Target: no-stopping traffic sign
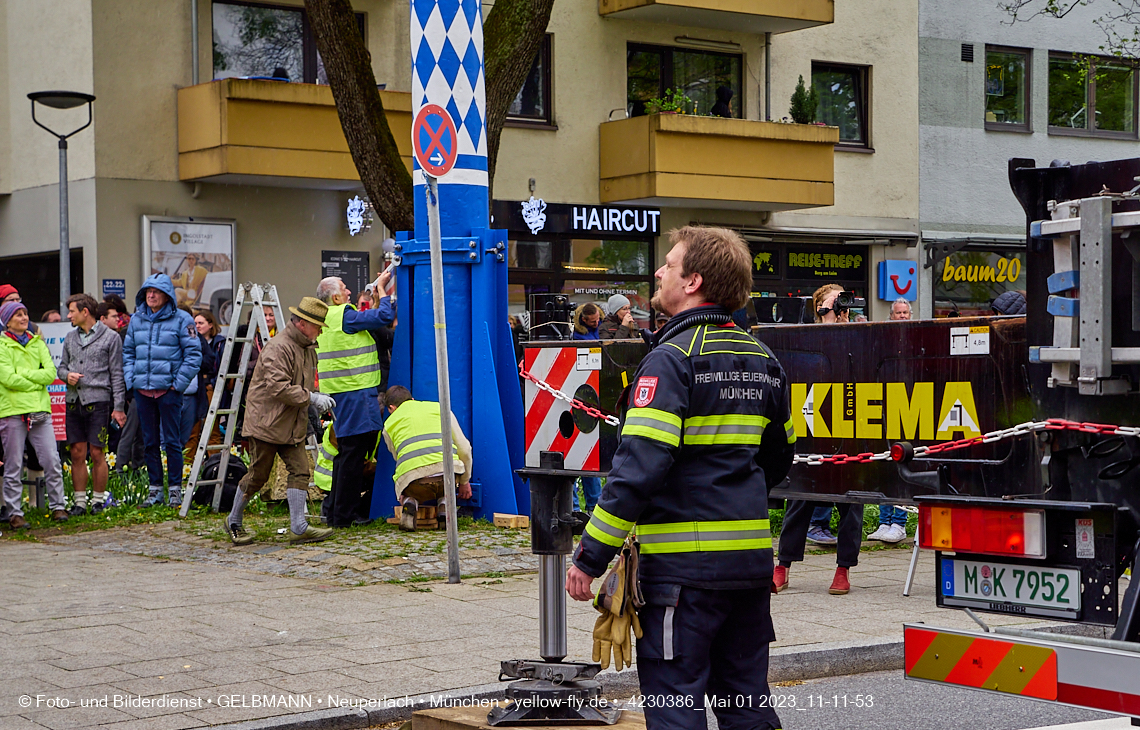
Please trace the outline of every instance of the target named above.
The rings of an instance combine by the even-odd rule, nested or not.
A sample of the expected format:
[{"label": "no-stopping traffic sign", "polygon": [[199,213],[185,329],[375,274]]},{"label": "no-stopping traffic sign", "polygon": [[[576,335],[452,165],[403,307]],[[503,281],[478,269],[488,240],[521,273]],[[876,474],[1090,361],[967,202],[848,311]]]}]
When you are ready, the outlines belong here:
[{"label": "no-stopping traffic sign", "polygon": [[458,147],[457,131],[449,113],[439,105],[427,104],[421,108],[412,126],[412,139],[414,155],[420,166],[427,174],[438,178],[450,171],[456,162]]}]

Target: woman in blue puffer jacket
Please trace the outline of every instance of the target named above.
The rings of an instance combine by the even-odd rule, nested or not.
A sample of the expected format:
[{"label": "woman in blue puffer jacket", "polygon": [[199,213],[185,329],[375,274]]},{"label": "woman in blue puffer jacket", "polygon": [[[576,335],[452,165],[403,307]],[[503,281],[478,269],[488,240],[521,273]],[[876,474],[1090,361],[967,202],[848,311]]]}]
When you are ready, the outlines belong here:
[{"label": "woman in blue puffer jacket", "polygon": [[153,274],[145,280],[136,297],[136,313],[131,319],[123,346],[124,376],[127,388],[134,390],[144,445],[149,482],[149,494],[143,506],[149,507],[164,503],[161,451],[165,447],[168,467],[167,482],[170,507],[181,506],[182,455],[181,418],[183,394],[198,374],[202,358],[201,346],[192,315],[176,308],[172,280],[165,274]]}]

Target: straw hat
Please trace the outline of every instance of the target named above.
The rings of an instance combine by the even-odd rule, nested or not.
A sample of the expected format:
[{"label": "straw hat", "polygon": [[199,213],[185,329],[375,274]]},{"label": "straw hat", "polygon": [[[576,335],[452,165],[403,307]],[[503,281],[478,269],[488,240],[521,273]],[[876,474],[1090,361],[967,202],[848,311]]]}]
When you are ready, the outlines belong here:
[{"label": "straw hat", "polygon": [[323,327],[327,326],[325,320],[328,309],[327,305],[322,301],[314,297],[303,297],[298,307],[289,307],[289,311],[294,315],[319,326]]}]

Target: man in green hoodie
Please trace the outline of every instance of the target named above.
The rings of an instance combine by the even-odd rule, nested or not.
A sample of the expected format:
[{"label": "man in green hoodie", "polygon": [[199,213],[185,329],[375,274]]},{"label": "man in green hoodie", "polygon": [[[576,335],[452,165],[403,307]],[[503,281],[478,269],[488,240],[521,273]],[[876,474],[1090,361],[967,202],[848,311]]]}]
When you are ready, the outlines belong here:
[{"label": "man in green hoodie", "polygon": [[14,530],[28,526],[22,511],[23,492],[22,475],[25,444],[30,441],[44,468],[53,520],[67,521],[62,474],[52,423],[50,398],[47,386],[56,380],[56,369],[46,345],[40,335],[29,332],[29,318],[27,308],[20,302],[10,301],[0,305],[0,322],[6,328],[0,336],[0,436],[4,450],[3,497],[10,516],[9,526]]}]

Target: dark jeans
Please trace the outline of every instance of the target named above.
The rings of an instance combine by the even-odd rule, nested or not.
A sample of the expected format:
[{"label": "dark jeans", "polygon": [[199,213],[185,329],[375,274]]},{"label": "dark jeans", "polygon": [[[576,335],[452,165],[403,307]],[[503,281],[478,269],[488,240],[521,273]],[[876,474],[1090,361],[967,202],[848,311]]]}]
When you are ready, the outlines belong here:
[{"label": "dark jeans", "polygon": [[[779,540],[779,563],[785,565],[803,560],[806,538],[813,508],[824,507],[830,510],[831,505],[815,502],[788,500]],[[863,504],[837,503],[840,521],[837,539],[837,565],[841,567],[852,567],[858,564],[859,550],[862,538],[863,512]]]},{"label": "dark jeans", "polygon": [[169,390],[157,398],[151,398],[135,391],[135,401],[139,419],[139,429],[143,440],[150,487],[161,487],[163,483],[163,469],[160,452],[165,448],[168,467],[168,485],[172,490],[181,486],[182,472],[182,449],[184,444],[181,440],[182,394]]},{"label": "dark jeans", "polygon": [[145,463],[145,452],[139,428],[138,408],[133,397],[128,404],[126,421],[122,429],[116,454],[116,470],[122,471],[140,467]]},{"label": "dark jeans", "polygon": [[813,511],[811,516],[810,525],[820,527],[830,531],[831,515],[832,509],[834,505],[828,503],[828,505],[816,507]]},{"label": "dark jeans", "polygon": [[637,641],[637,665],[642,695],[661,699],[645,706],[646,726],[658,730],[706,730],[705,696],[715,697],[714,712],[722,730],[768,730],[782,726],[769,700],[770,691],[768,683],[769,643],[775,639],[770,612],[771,588],[719,591],[672,585],[641,584],[647,604],[638,613],[644,636]]},{"label": "dark jeans", "polygon": [[[601,478],[597,477],[581,477],[580,479],[585,499],[584,511],[588,512],[592,512],[598,501],[602,488]],[[579,510],[579,497],[576,485],[573,489],[573,506],[575,510]]]},{"label": "dark jeans", "polygon": [[332,500],[329,515],[329,525],[335,527],[349,527],[355,519],[368,519],[372,502],[373,480],[366,480],[363,473],[366,458],[376,446],[379,431],[373,431],[351,436],[338,436],[338,455],[333,459],[332,482],[332,489],[328,499]]}]

